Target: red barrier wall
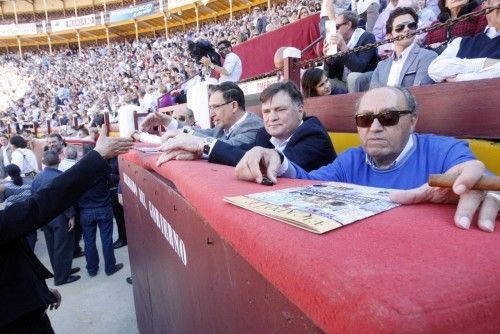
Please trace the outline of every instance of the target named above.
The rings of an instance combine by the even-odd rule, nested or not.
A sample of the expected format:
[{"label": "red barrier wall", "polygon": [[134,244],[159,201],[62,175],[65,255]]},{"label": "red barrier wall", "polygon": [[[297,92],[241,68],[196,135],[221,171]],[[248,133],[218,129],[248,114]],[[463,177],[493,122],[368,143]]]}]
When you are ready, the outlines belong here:
[{"label": "red barrier wall", "polygon": [[[323,235],[316,235],[233,206],[222,201],[223,197],[277,189],[304,184],[312,181],[282,179],[272,188],[236,180],[233,168],[200,161],[192,162],[171,161],[159,168],[155,166],[156,156],[134,151],[120,158],[120,166],[129,240],[129,251],[134,282],[134,294],[139,327],[143,333],[159,332],[219,332],[308,332],[317,330],[312,323],[324,332],[377,333],[497,333],[500,329],[500,229],[493,233],[485,233],[473,227],[467,232],[453,225],[454,206],[425,204],[401,207]],[[187,255],[186,265],[151,217],[151,204],[157,208],[171,228],[164,229],[169,236],[174,230]],[[124,181],[124,172],[145,192],[143,206]]]},{"label": "red barrier wall", "polygon": [[[279,47],[286,46],[292,46],[302,50],[317,38],[319,37],[319,14],[315,14],[286,26],[257,37],[243,43],[237,45],[232,49],[242,60],[243,70],[241,80],[260,74],[274,70],[274,65],[273,60],[274,54]],[[315,58],[319,56],[316,52],[317,48],[313,48],[303,55],[302,60]]]}]

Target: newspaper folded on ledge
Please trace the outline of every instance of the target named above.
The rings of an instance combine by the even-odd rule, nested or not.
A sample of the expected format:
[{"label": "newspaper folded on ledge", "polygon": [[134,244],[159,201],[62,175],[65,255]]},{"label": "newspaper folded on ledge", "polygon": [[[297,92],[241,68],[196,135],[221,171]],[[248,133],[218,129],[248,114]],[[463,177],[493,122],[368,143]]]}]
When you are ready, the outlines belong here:
[{"label": "newspaper folded on ledge", "polygon": [[390,189],[369,187],[337,182],[326,183],[290,188],[279,190],[232,197],[225,197],[224,201],[257,213],[309,231],[314,233],[321,234],[341,227],[399,206],[399,204],[390,201],[388,196]]}]

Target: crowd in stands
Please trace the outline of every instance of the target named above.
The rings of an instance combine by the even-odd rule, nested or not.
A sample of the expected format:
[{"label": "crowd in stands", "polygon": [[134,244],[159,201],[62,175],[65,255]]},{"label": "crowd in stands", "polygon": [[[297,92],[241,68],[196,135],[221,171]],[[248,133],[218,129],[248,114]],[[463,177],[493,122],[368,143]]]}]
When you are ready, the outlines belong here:
[{"label": "crowd in stands", "polygon": [[[1,132],[13,131],[13,136],[0,135],[1,155],[0,175],[7,178],[0,188],[9,206],[46,187],[77,161],[76,148],[64,145],[63,136],[80,138],[90,143],[83,151],[92,158],[97,128],[104,123],[103,111],[109,112],[113,123],[124,109],[136,108],[148,113],[140,130],[132,134],[135,140],[160,144],[159,166],[171,160],[205,159],[210,162],[235,166],[238,179],[275,184],[278,176],[344,182],[406,190],[392,195],[394,201],[404,203],[427,201],[460,203],[455,220],[457,226],[468,229],[480,201],[485,208],[479,216],[479,228],[492,232],[498,212],[498,199],[491,201],[492,193],[470,193],[470,188],[485,172],[484,165],[477,161],[465,142],[441,136],[414,133],[418,117],[416,100],[405,87],[451,81],[498,77],[500,72],[500,10],[431,32],[424,37],[407,37],[383,48],[351,53],[325,62],[323,69],[311,68],[302,73],[301,91],[294,83],[285,80],[270,85],[260,95],[263,118],[246,111],[244,91],[236,84],[241,74],[241,61],[235,76],[226,64],[238,64],[232,49],[233,45],[301,19],[314,12],[335,21],[336,31],[325,38],[325,45],[334,44],[341,52],[386,38],[406,35],[421,26],[436,24],[450,17],[458,17],[479,8],[475,0],[454,1],[439,0],[439,13],[430,1],[426,6],[407,0],[392,0],[385,5],[378,0],[349,3],[340,1],[306,2],[293,0],[285,4],[275,4],[267,11],[258,7],[232,21],[201,25],[200,31],[176,32],[167,37],[147,38],[84,48],[80,51],[72,49],[60,49],[50,55],[46,52],[26,52],[21,58],[15,54],[0,56],[0,65],[4,74],[0,87],[0,93],[7,102],[2,111]],[[52,220],[44,230],[56,285],[71,283],[79,279],[78,268],[72,268],[72,257],[84,254],[79,247],[79,235],[83,235],[88,274],[92,277],[99,273],[99,260],[95,243],[96,229],[100,230],[106,275],[112,275],[124,266],[116,263],[113,249],[126,245],[123,210],[118,202],[119,175],[116,160],[109,160],[105,166],[106,176],[80,196],[73,206]],[[304,98],[367,90],[353,111],[361,146],[338,155],[326,130],[317,117],[305,115]],[[186,90],[214,72],[219,72],[221,80],[210,88],[208,107],[214,128],[198,129],[191,110],[178,111],[172,116],[156,111],[174,101],[185,102]],[[29,147],[32,125],[45,126],[47,122],[59,131],[49,135],[42,161],[45,169],[39,170],[35,156]],[[429,173],[460,173],[453,190],[445,192],[424,187]],[[200,57],[198,64],[189,46],[209,42],[225,60],[224,67],[209,55]],[[167,131],[162,137],[146,132],[159,125]],[[112,243],[113,216],[119,231],[119,239]],[[35,241],[32,234],[27,237],[32,250]],[[485,5],[498,5],[498,0],[486,0]],[[75,121],[85,127],[74,127]]]}]

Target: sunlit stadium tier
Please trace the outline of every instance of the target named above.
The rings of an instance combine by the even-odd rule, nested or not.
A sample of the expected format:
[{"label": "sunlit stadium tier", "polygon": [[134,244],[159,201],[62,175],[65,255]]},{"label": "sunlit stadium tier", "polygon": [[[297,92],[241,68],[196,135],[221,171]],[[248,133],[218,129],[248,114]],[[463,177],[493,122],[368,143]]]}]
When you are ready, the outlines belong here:
[{"label": "sunlit stadium tier", "polygon": [[124,1],[102,0],[35,0],[31,1],[0,1],[0,52],[10,52],[17,51],[22,52],[22,48],[48,46],[50,50],[53,44],[59,44],[95,42],[108,43],[110,39],[130,37],[138,38],[143,35],[168,35],[170,29],[187,29],[190,25],[199,28],[199,24],[214,22],[221,19],[232,19],[234,13],[241,11],[250,12],[252,7],[259,5],[269,5],[267,0],[204,0],[200,1],[190,0]]}]

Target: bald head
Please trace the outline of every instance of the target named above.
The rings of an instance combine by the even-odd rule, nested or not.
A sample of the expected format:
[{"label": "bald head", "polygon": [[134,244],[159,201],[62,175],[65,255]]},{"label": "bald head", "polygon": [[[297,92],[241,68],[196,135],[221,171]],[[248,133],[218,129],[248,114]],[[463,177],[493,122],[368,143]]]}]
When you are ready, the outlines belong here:
[{"label": "bald head", "polygon": [[283,53],[286,48],[287,47],[281,47],[277,49],[274,55],[274,64],[276,69],[278,69],[283,68],[284,64],[283,55]]}]

